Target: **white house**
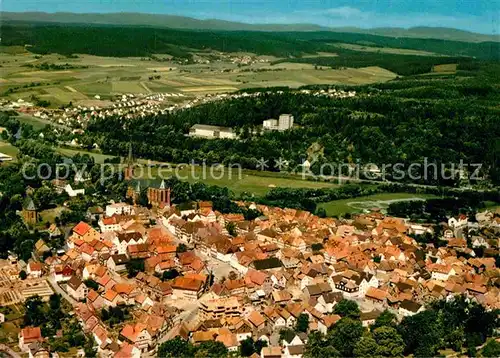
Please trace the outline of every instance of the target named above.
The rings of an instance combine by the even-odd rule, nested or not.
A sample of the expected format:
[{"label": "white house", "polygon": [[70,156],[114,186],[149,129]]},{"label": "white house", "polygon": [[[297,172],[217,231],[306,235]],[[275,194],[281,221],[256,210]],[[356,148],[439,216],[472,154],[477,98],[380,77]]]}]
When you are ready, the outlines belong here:
[{"label": "white house", "polygon": [[448,220],[448,226],[454,229],[456,229],[463,228],[467,226],[468,219],[466,215],[465,215],[462,214],[457,217],[450,217]]},{"label": "white house", "polygon": [[134,210],[133,206],[126,203],[117,203],[113,204],[107,205],[105,211],[106,217],[111,217],[114,215],[132,215],[134,211]]},{"label": "white house", "polygon": [[88,292],[88,288],[87,287],[77,276],[73,276],[67,283],[67,291],[68,295],[78,301],[86,298]]},{"label": "white house", "polygon": [[107,261],[107,266],[110,270],[114,272],[118,272],[125,271],[126,269],[126,265],[129,261],[128,257],[124,254],[119,254],[115,255],[111,255]]},{"label": "white house", "polygon": [[27,267],[27,273],[30,277],[34,277],[37,278],[42,276],[42,267],[43,269],[42,263],[36,262],[30,262]]},{"label": "white house", "polygon": [[98,222],[101,232],[117,231],[121,230],[121,226],[118,222],[115,216],[111,217],[105,217],[101,218]]},{"label": "white house", "polygon": [[64,191],[71,197],[75,197],[79,195],[84,195],[85,193],[85,189],[73,189],[71,185],[69,184],[68,184],[64,187]]}]

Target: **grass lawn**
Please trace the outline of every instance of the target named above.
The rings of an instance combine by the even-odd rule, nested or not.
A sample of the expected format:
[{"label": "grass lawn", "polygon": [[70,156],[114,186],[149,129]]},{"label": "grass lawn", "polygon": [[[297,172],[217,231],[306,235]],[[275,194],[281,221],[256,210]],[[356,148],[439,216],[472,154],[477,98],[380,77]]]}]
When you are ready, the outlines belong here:
[{"label": "grass lawn", "polygon": [[7,142],[0,141],[0,153],[2,153],[10,156],[13,157],[13,161],[16,161],[16,157],[18,152],[19,152],[18,148],[14,146]]},{"label": "grass lawn", "polygon": [[329,216],[340,216],[349,213],[357,213],[361,212],[365,209],[369,209],[375,207],[386,209],[391,202],[391,201],[415,199],[426,199],[435,197],[434,195],[424,194],[400,193],[381,193],[383,194],[378,194],[354,198],[332,201],[319,204],[318,207],[324,208]]},{"label": "grass lawn", "polygon": [[73,156],[79,153],[79,154],[84,155],[82,154],[87,154],[94,158],[95,163],[104,163],[105,158],[106,159],[113,158],[113,156],[109,155],[102,154],[102,153],[86,151],[82,150],[66,148],[56,148],[56,151],[64,155],[69,156]]},{"label": "grass lawn", "polygon": [[62,212],[66,210],[68,210],[63,207],[55,207],[57,208],[47,209],[40,212],[40,220],[39,226],[45,228],[45,222],[54,223],[55,218],[59,216],[60,217]]},{"label": "grass lawn", "polygon": [[49,121],[45,121],[36,117],[25,114],[19,114],[19,115],[14,118],[18,120],[19,120],[20,123],[24,123],[32,125],[35,130],[43,129],[46,125],[50,123]]},{"label": "grass lawn", "polygon": [[260,176],[258,171],[252,171],[242,170],[240,175],[237,169],[230,171],[227,167],[222,170],[213,169],[213,176],[208,166],[205,171],[200,167],[190,167],[174,168],[170,170],[164,169],[158,174],[157,168],[151,168],[151,176],[149,179],[147,173],[143,173],[142,178],[145,179],[159,180],[173,176],[191,183],[198,182],[202,182],[209,185],[215,185],[229,188],[232,191],[237,195],[246,192],[259,196],[263,196],[274,187],[303,188],[316,188],[333,187],[337,185],[325,182],[308,181],[297,177],[285,178],[283,174],[266,172]]}]

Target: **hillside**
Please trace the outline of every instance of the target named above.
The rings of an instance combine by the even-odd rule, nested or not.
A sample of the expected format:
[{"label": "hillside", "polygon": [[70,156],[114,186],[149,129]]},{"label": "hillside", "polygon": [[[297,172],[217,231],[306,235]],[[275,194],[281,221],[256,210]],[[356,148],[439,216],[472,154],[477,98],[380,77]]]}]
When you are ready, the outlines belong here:
[{"label": "hillside", "polygon": [[401,28],[381,28],[365,29],[350,27],[326,27],[313,24],[252,24],[219,20],[215,19],[202,20],[189,17],[170,15],[138,13],[110,13],[104,14],[66,13],[58,12],[54,13],[30,12],[17,13],[13,12],[0,12],[1,21],[18,21],[34,23],[44,22],[49,23],[68,23],[95,24],[165,27],[179,29],[238,31],[273,31],[278,32],[285,31],[324,31],[358,33],[395,37],[422,38],[429,38],[469,42],[500,41],[500,35],[488,35],[450,28],[432,27],[415,27],[407,29]]},{"label": "hillside", "polygon": [[[3,21],[0,29],[4,46],[29,46],[30,51],[37,53],[56,53],[67,55],[77,53],[117,57],[138,57],[165,53],[176,57],[191,58],[193,51],[210,49],[225,52],[249,52],[259,55],[271,55],[279,57],[300,57],[306,54],[315,54],[319,52],[336,52],[338,47],[331,46],[337,43],[347,43],[368,46],[421,50],[449,56],[472,57],[484,60],[499,60],[500,52],[500,42],[489,42],[473,43],[445,40],[406,38],[397,38],[355,33],[340,33],[328,31],[302,32],[222,31],[179,30],[138,26],[123,26],[70,24],[24,23]],[[73,41],[76,37],[80,41]]]}]

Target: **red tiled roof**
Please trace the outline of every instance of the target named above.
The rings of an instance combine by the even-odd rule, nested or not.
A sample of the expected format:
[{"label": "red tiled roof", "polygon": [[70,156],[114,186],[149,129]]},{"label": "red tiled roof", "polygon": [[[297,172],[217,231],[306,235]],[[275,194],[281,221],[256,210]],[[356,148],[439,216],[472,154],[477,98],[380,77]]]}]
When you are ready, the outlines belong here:
[{"label": "red tiled roof", "polygon": [[91,226],[86,223],[82,221],[81,221],[73,228],[73,232],[81,236],[85,235],[91,228]]},{"label": "red tiled roof", "polygon": [[172,286],[173,289],[177,289],[193,291],[199,291],[203,285],[203,281],[194,278],[178,277],[173,281]]},{"label": "red tiled roof", "polygon": [[21,330],[21,335],[24,339],[24,343],[33,342],[33,341],[42,340],[43,338],[42,336],[40,327],[26,327]]}]

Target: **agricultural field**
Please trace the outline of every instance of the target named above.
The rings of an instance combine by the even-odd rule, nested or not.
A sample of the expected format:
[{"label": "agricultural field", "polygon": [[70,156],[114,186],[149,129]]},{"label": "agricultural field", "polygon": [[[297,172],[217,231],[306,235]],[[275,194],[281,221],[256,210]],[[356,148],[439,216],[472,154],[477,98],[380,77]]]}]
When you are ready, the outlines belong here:
[{"label": "agricultural field", "polygon": [[[2,68],[2,80],[0,84],[0,92],[9,98],[29,100],[33,96],[50,102],[52,108],[71,103],[75,105],[87,105],[92,100],[95,106],[101,104],[94,98],[97,94],[102,102],[120,94],[145,94],[157,92],[183,93],[187,96],[197,96],[210,93],[231,92],[244,88],[282,86],[296,87],[315,84],[337,84],[354,85],[388,81],[396,77],[394,73],[377,67],[334,69],[309,64],[285,62],[277,64],[271,64],[281,58],[270,56],[257,56],[246,53],[221,53],[199,52],[195,56],[199,63],[181,64],[174,62],[166,56],[162,57],[157,55],[152,58],[127,57],[123,58],[103,57],[79,54],[76,58],[54,54],[37,55],[17,48],[15,52],[4,47],[0,53],[0,64]],[[240,64],[236,61],[244,57],[250,57],[254,60],[247,64]],[[335,53],[321,53],[321,56],[335,56]],[[54,65],[57,70],[51,68],[47,69],[46,65]]]},{"label": "agricultural field", "polygon": [[408,200],[422,200],[435,197],[435,196],[427,194],[396,193],[384,193],[382,194],[378,194],[361,197],[342,200],[338,200],[322,203],[318,205],[318,208],[324,208],[329,216],[341,216],[347,214],[357,213],[374,208],[378,208],[384,210],[393,202]]},{"label": "agricultural field", "polygon": [[444,64],[440,65],[437,65],[433,66],[433,68],[432,72],[437,73],[443,73],[441,74],[450,73],[455,73],[457,69],[457,64]]},{"label": "agricultural field", "polygon": [[356,51],[369,52],[383,53],[392,54],[412,55],[429,56],[443,56],[443,55],[431,52],[420,50],[405,49],[386,47],[377,47],[366,45],[351,44],[345,43],[336,43],[331,45],[335,46]]}]

